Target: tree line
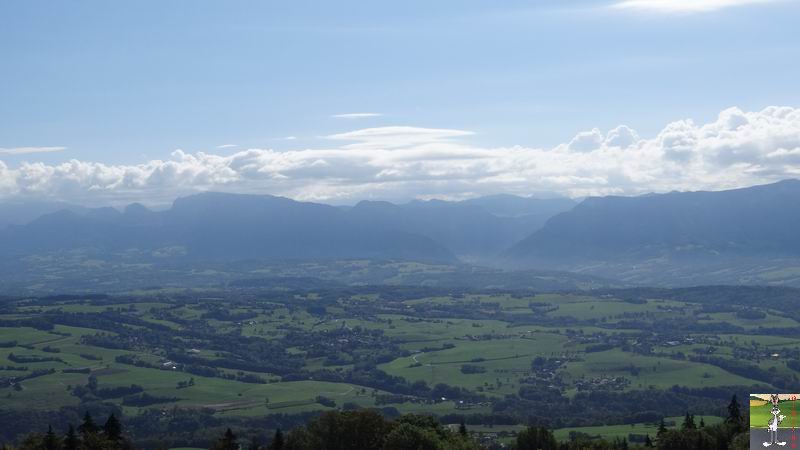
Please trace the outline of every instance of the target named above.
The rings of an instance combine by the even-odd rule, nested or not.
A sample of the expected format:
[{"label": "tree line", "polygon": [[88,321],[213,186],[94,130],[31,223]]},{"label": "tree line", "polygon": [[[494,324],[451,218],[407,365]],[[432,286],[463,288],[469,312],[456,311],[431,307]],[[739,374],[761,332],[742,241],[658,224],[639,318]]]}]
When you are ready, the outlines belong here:
[{"label": "tree line", "polygon": [[[435,416],[408,414],[390,420],[373,408],[350,411],[329,411],[316,416],[285,433],[279,427],[269,440],[262,441],[258,436],[245,429],[242,437],[230,427],[208,446],[210,450],[481,450],[503,449],[497,441],[484,439],[477,433],[471,433],[463,419],[457,427],[445,427]],[[576,432],[567,442],[558,442],[550,429],[532,425],[518,433],[510,446],[516,450],[617,450],[640,449],[679,450],[743,450],[749,448],[749,420],[742,415],[740,404],[734,394],[727,407],[727,418],[721,423],[710,427],[687,412],[680,428],[669,430],[662,419],[655,436],[648,435],[634,443],[622,438],[612,440],[594,439]],[[122,423],[112,411],[102,426],[96,424],[91,414],[86,412],[79,427],[70,426],[63,435],[56,434],[50,426],[45,433],[32,433],[22,440],[16,450],[130,450],[137,448],[124,432]],[[13,450],[10,446],[2,445],[0,450]]]}]

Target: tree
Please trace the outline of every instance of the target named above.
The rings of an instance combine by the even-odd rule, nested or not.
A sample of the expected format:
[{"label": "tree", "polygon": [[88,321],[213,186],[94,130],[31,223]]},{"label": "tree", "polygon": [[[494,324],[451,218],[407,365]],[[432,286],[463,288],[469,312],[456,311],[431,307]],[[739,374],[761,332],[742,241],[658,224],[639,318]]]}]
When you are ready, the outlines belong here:
[{"label": "tree", "polygon": [[667,430],[664,419],[662,418],[659,424],[658,430],[657,433],[657,438],[659,438],[660,439],[663,434],[667,432]]},{"label": "tree", "polygon": [[696,426],[694,420],[694,416],[689,414],[688,411],[685,416],[684,421],[682,425],[682,430],[692,430],[696,429]]},{"label": "tree", "polygon": [[279,427],[275,432],[272,441],[268,447],[268,450],[284,450],[285,443],[283,433]]},{"label": "tree", "polygon": [[87,382],[86,386],[89,390],[93,392],[97,389],[98,385],[98,380],[96,376],[92,375],[90,375]]},{"label": "tree", "polygon": [[44,440],[42,435],[35,433],[31,433],[23,440],[18,448],[20,450],[40,450],[44,449]]},{"label": "tree", "polygon": [[417,427],[408,423],[402,423],[391,432],[387,436],[382,450],[406,450],[410,449],[419,450],[440,450],[440,442],[437,435],[433,431]]},{"label": "tree", "polygon": [[217,440],[212,446],[212,450],[239,450],[238,438],[232,431],[230,428],[228,428],[221,439]]},{"label": "tree", "polygon": [[89,433],[84,436],[81,443],[80,448],[82,450],[108,450],[112,449],[117,448],[115,444],[107,439],[104,435],[97,433]]},{"label": "tree", "polygon": [[293,429],[287,436],[286,441],[284,446],[284,450],[317,450],[323,446],[324,444],[318,440],[307,430],[303,427]]},{"label": "tree", "polygon": [[248,445],[248,450],[259,450],[261,447],[257,436],[252,436],[250,441]]},{"label": "tree", "polygon": [[52,426],[48,426],[48,430],[44,438],[43,445],[45,450],[57,450],[61,448],[59,441],[52,429]]},{"label": "tree", "polygon": [[731,401],[727,408],[728,410],[728,416],[726,419],[726,423],[734,425],[737,430],[741,427],[741,420],[742,418],[741,413],[741,409],[736,395],[734,394],[731,399]]},{"label": "tree", "polygon": [[649,448],[653,447],[653,443],[648,433],[645,438],[644,445],[644,446]]},{"label": "tree", "polygon": [[380,448],[391,427],[389,423],[376,410],[362,410],[341,412],[337,411],[329,411],[324,413],[311,421],[306,427],[316,440],[323,442],[325,450],[348,450],[356,448],[362,449]]},{"label": "tree", "polygon": [[98,426],[94,422],[91,414],[87,411],[84,416],[82,424],[78,428],[78,432],[84,437],[89,434],[93,434],[98,432],[99,430]]},{"label": "tree", "polygon": [[555,450],[558,448],[558,444],[553,435],[549,430],[538,427],[528,427],[527,429],[520,432],[517,437],[517,450]]},{"label": "tree", "polygon": [[103,430],[107,438],[112,441],[117,442],[122,439],[122,428],[120,423],[113,412],[112,412],[103,427]]},{"label": "tree", "polygon": [[229,427],[224,434],[223,441],[225,445],[224,449],[237,450],[239,447],[238,442],[238,438]]},{"label": "tree", "polygon": [[468,433],[467,434],[467,429],[466,427],[464,418],[462,417],[460,422],[458,431],[460,435],[466,437]]},{"label": "tree", "polygon": [[705,423],[703,418],[702,416],[699,423],[699,427],[702,428],[706,427],[705,426]]},{"label": "tree", "polygon": [[69,425],[67,433],[64,439],[64,447],[63,445],[64,450],[77,450],[80,443],[75,431],[74,425]]}]

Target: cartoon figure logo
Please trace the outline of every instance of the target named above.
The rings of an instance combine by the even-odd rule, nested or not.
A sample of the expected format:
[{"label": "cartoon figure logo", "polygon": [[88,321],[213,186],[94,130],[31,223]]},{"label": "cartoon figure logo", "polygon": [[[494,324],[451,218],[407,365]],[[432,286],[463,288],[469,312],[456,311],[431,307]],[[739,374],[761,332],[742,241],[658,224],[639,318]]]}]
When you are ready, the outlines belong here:
[{"label": "cartoon figure logo", "polygon": [[771,411],[772,416],[769,420],[767,429],[769,433],[770,442],[763,442],[764,447],[768,447],[774,444],[781,446],[786,446],[786,441],[778,442],[778,427],[785,418],[785,416],[780,414],[781,412],[778,406],[779,402],[779,394],[770,394],[770,401],[773,405]]}]

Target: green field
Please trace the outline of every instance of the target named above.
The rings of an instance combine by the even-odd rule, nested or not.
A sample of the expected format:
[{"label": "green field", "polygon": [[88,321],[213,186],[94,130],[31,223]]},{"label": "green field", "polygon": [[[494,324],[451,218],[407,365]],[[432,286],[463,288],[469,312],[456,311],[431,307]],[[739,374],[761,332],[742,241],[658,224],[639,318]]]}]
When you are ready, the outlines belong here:
[{"label": "green field", "polygon": [[[161,291],[95,299],[7,299],[0,310],[0,409],[45,412],[100,403],[119,406],[126,416],[135,417],[156,410],[164,414],[179,411],[230,420],[296,415],[333,409],[380,408],[388,414],[418,413],[452,417],[500,414],[516,418],[517,424],[472,426],[478,431],[495,434],[505,428],[506,439],[533,414],[546,421],[552,408],[582,407],[588,393],[599,393],[626,405],[630,415],[638,412],[636,401],[626,397],[645,399],[653,393],[692,388],[675,405],[689,403],[707,418],[720,410],[701,397],[704,389],[721,388],[739,392],[778,389],[798,376],[787,362],[800,353],[800,339],[793,335],[760,333],[769,322],[791,329],[798,322],[774,309],[761,318],[749,319],[748,307],[710,306],[668,299],[648,298],[636,301],[584,294],[411,294],[400,289],[349,291],[270,291],[235,295],[217,290]],[[571,432],[610,438],[653,433],[654,424],[606,425],[602,399],[585,407],[597,426],[560,426],[556,436],[563,439]],[[559,396],[545,410],[536,407],[540,395]],[[683,407],[664,405],[666,415],[684,414]],[[763,421],[766,412],[754,408],[752,422]]]},{"label": "green field", "polygon": [[[607,425],[587,427],[579,427],[563,428],[555,430],[554,434],[557,439],[563,441],[569,440],[570,433],[579,433],[593,437],[604,438],[610,440],[618,438],[623,438],[627,439],[631,434],[643,436],[648,434],[651,438],[655,439],[658,429],[658,424],[650,423],[638,423],[626,425]],[[674,429],[679,427],[684,418],[682,417],[669,417],[664,419],[668,429]],[[704,424],[710,426],[722,422],[723,418],[714,416],[695,417],[698,423],[702,417]]]}]

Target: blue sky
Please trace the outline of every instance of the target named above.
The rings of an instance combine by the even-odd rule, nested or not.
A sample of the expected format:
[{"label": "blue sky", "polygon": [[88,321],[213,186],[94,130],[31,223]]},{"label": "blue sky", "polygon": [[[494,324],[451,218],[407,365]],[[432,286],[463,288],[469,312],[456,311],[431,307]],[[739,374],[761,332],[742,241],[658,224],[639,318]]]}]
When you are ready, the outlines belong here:
[{"label": "blue sky", "polygon": [[[249,148],[283,151],[330,148],[339,143],[328,136],[366,129],[397,126],[468,131],[458,141],[483,149],[518,146],[551,149],[568,142],[579,132],[597,128],[605,132],[623,124],[651,139],[672,122],[686,118],[709,124],[728,106],[752,113],[773,105],[800,107],[797,76],[800,72],[800,2],[756,0],[501,1],[310,1],[270,2],[152,1],[120,2],[96,1],[46,2],[33,0],[0,2],[0,150],[0,159],[9,171],[27,162],[55,166],[71,159],[122,167],[171,158],[177,148],[191,155],[200,151],[225,157]],[[403,196],[437,195],[432,191],[410,189]]]}]

